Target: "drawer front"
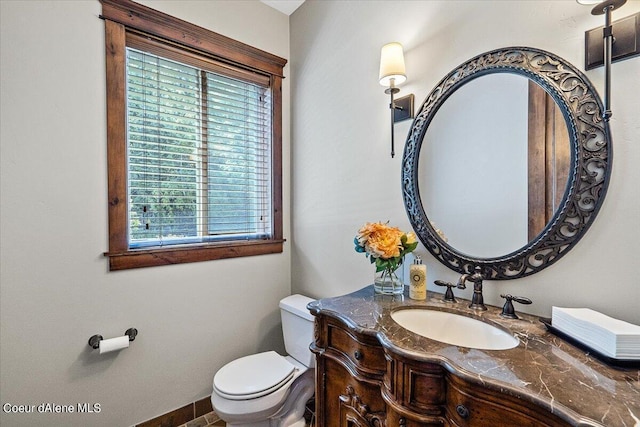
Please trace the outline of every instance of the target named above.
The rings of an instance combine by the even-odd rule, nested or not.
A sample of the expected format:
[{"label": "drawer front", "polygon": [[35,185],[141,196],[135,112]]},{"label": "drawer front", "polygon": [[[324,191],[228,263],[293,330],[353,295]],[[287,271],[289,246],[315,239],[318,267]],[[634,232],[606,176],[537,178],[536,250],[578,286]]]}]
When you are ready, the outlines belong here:
[{"label": "drawer front", "polygon": [[461,427],[508,426],[531,427],[563,427],[569,425],[555,415],[545,411],[541,408],[528,405],[524,402],[518,402],[511,400],[508,396],[468,384],[463,383],[461,379],[450,379],[447,389],[447,417],[452,424]]},{"label": "drawer front", "polygon": [[346,356],[356,369],[364,374],[371,374],[379,376],[383,375],[386,369],[386,361],[382,347],[370,344],[364,343],[343,329],[329,323],[328,328],[328,348],[336,350]]},{"label": "drawer front", "polygon": [[387,410],[386,422],[385,427],[439,427],[448,426],[449,424],[442,419],[438,417],[434,417],[428,418],[424,416],[419,420],[415,420],[410,417],[397,413],[392,410]]}]

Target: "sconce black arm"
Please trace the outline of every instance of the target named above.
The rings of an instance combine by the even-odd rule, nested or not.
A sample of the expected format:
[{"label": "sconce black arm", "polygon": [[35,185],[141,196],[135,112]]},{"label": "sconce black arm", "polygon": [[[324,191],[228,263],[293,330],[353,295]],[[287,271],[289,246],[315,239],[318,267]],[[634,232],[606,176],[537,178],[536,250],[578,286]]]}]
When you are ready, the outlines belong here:
[{"label": "sconce black arm", "polygon": [[604,111],[601,117],[606,121],[608,121],[612,115],[611,106],[611,73],[612,51],[612,47],[614,39],[613,35],[611,19],[611,12],[625,4],[627,0],[605,0],[594,7],[591,12],[592,15],[605,15],[605,24],[603,30],[604,54],[604,66],[605,70],[604,77]]},{"label": "sconce black arm", "polygon": [[398,109],[402,110],[402,107],[396,105],[394,101],[394,95],[401,90],[393,85],[393,80],[392,78],[391,87],[385,90],[385,94],[390,94],[390,98],[391,98],[390,102],[391,120],[390,125],[391,123],[391,156],[393,159],[395,154],[394,131],[394,126],[395,120],[394,118],[395,114],[395,110]]}]

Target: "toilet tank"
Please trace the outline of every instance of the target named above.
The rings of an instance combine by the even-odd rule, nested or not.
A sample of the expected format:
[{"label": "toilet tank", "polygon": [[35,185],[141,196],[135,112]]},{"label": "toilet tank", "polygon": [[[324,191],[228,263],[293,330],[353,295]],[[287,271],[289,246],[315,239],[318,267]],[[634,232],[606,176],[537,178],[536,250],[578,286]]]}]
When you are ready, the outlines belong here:
[{"label": "toilet tank", "polygon": [[314,318],[306,308],[307,304],[315,300],[302,295],[296,294],[287,297],[281,300],[279,306],[280,306],[282,325],[285,347],[288,354],[302,364],[310,368],[315,367],[315,359],[309,348],[313,340]]}]

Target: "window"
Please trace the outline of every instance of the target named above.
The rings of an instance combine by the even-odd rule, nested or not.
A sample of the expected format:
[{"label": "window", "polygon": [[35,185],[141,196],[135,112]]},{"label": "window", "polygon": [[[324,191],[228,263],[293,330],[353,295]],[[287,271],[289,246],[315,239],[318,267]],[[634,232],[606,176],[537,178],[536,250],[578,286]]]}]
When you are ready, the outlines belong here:
[{"label": "window", "polygon": [[129,247],[134,248],[209,241],[268,238],[271,234],[270,139],[270,99],[267,81],[261,84],[230,77],[185,64],[142,50],[126,47],[126,79],[127,109]]},{"label": "window", "polygon": [[107,60],[107,96],[109,199],[109,265],[112,270],[282,252],[281,173],[281,78],[285,60],[134,3],[123,0],[102,0],[106,32]]}]

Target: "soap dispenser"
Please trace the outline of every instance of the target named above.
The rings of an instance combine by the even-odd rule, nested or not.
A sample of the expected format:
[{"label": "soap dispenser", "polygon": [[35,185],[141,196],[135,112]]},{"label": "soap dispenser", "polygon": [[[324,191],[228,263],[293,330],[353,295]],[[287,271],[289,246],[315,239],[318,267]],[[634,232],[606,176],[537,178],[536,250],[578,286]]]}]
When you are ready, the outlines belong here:
[{"label": "soap dispenser", "polygon": [[427,272],[426,267],[419,256],[416,256],[414,263],[410,265],[410,281],[409,298],[416,300],[425,300],[427,295],[426,286],[426,274]]}]

